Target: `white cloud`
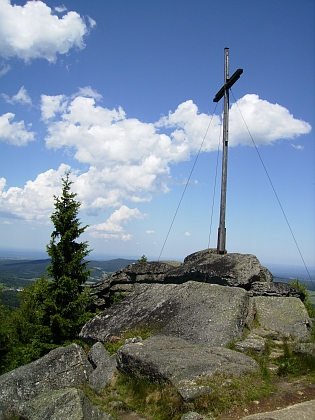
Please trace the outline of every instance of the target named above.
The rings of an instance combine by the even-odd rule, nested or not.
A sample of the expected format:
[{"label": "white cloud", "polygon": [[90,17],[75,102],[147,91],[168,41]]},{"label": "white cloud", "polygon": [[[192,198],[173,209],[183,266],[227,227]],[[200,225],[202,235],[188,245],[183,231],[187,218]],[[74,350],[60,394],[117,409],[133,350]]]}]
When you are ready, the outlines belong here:
[{"label": "white cloud", "polygon": [[[105,222],[89,228],[91,236],[124,240],[130,238],[125,231],[126,223],[143,216],[138,209],[130,209],[125,203],[150,201],[153,195],[169,192],[172,165],[188,159],[198,151],[212,117],[198,112],[197,106],[190,100],[179,105],[176,110],[161,118],[155,123],[145,123],[135,118],[128,118],[122,108],[108,109],[97,105],[98,93],[88,87],[72,97],[42,95],[41,107],[42,117],[47,126],[46,147],[54,149],[66,149],[77,161],[87,164],[86,172],[72,174],[74,182],[73,188],[82,204],[81,210],[91,215],[96,215],[105,210],[113,209],[113,213]],[[257,145],[267,145],[284,138],[290,139],[311,131],[309,123],[296,119],[284,108],[259,99],[257,95],[247,95],[238,101],[240,107]],[[60,179],[66,168],[62,167],[55,171],[51,170],[39,175],[35,181],[30,181],[21,189],[10,188],[7,192],[2,192],[0,209],[15,217],[47,221],[52,209],[52,195],[61,193]],[[251,141],[238,110],[234,105],[231,110],[230,139],[230,146],[235,146],[239,144],[250,145]],[[221,116],[214,116],[204,143],[203,151],[217,150],[221,121]],[[6,114],[0,117],[0,135],[2,117],[13,132],[12,124],[8,124],[14,115]],[[33,133],[28,133],[22,121],[17,127],[24,135],[33,137]],[[30,139],[22,138],[17,144],[24,144]],[[88,97],[82,96],[83,91]]]},{"label": "white cloud", "polygon": [[12,187],[5,191],[6,180],[3,178],[0,179],[0,214],[29,221],[37,221],[45,223],[49,222],[49,217],[53,210],[54,195],[59,195],[62,188],[61,178],[70,167],[66,165],[62,164],[57,171],[49,170],[44,173],[38,175],[35,181],[27,181],[24,188]]},{"label": "white cloud", "polygon": [[6,225],[10,225],[13,224],[13,223],[6,220],[2,222],[2,224]]},{"label": "white cloud", "polygon": [[287,109],[278,104],[272,104],[265,100],[260,99],[258,95],[252,94],[247,94],[232,105],[229,115],[229,146],[246,145],[251,145],[252,143],[240,113],[240,110],[252,135],[256,145],[269,145],[278,140],[287,139],[292,139],[301,135],[311,132],[311,126],[306,122],[294,118]]},{"label": "white cloud", "polygon": [[62,13],[68,10],[67,9],[64,5],[61,6],[57,6],[53,9],[58,13]]},{"label": "white cloud", "polygon": [[304,148],[304,146],[302,145],[297,145],[291,144],[291,146],[298,150],[303,150]]},{"label": "white cloud", "polygon": [[24,146],[29,142],[34,140],[34,133],[27,130],[23,121],[16,122],[12,122],[16,114],[11,113],[7,113],[0,116],[0,140],[17,146]]},{"label": "white cloud", "polygon": [[[16,57],[22,59],[26,62],[36,58],[43,58],[51,62],[55,62],[58,54],[64,54],[74,47],[81,49],[85,47],[83,37],[88,34],[89,29],[85,22],[78,13],[71,11],[59,18],[43,1],[28,1],[24,6],[12,5],[10,0],[0,0],[0,54],[5,58]],[[88,19],[89,27],[93,27],[95,23],[92,19]],[[59,13],[66,10],[63,6],[55,9]]]},{"label": "white cloud", "polygon": [[4,63],[0,63],[0,77],[3,76],[11,70],[11,66]]},{"label": "white cloud", "polygon": [[132,239],[132,235],[124,233],[124,229],[122,225],[124,225],[129,221],[133,219],[143,219],[145,216],[137,208],[131,209],[125,205],[122,205],[119,209],[113,212],[106,222],[89,227],[88,230],[92,237],[101,238],[108,238],[121,239],[125,241]]},{"label": "white cloud", "polygon": [[146,230],[146,233],[149,234],[155,234],[155,231],[153,230]]},{"label": "white cloud", "polygon": [[189,237],[189,236],[193,235],[188,231],[186,231],[184,235]]},{"label": "white cloud", "polygon": [[17,94],[15,95],[11,98],[7,95],[6,94],[2,94],[2,96],[6,101],[7,102],[11,104],[21,103],[23,105],[29,104],[30,106],[32,103],[32,101],[25,88],[22,86]]},{"label": "white cloud", "polygon": [[81,88],[80,87],[78,93],[73,97],[79,96],[90,97],[95,99],[96,100],[100,100],[102,99],[102,95],[97,92],[97,91],[92,89],[90,86],[86,86],[86,87]]},{"label": "white cloud", "polygon": [[41,98],[41,105],[42,119],[45,120],[55,117],[56,114],[62,112],[66,110],[67,103],[67,99],[64,95],[60,95],[52,96],[42,95]]}]

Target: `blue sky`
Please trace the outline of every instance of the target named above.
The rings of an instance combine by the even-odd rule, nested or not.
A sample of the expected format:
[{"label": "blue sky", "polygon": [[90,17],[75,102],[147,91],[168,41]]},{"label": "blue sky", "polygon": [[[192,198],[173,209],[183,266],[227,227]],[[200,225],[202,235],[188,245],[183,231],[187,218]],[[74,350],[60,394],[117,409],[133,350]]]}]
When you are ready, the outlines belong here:
[{"label": "blue sky", "polygon": [[[219,165],[212,223],[211,216],[223,101],[215,108],[213,97],[223,84],[223,59],[225,46],[230,48],[230,75],[238,68],[244,68],[244,73],[232,89],[230,97],[230,126],[226,223],[228,252],[253,253],[264,263],[303,265],[301,258],[271,186],[241,116],[241,111],[260,153],[307,265],[315,267],[314,84],[314,4],[313,0],[217,1],[74,0],[34,2],[0,0],[0,249],[44,250],[53,228],[49,218],[53,208],[53,196],[61,193],[61,176],[71,168],[74,190],[82,204],[79,218],[90,226],[81,239],[88,240],[94,256],[111,255],[157,258],[163,249],[161,258],[183,259],[186,255],[207,247],[211,225],[210,247],[216,247],[219,212],[221,157],[219,152]],[[210,127],[180,207],[164,247],[166,237],[210,120]]]}]

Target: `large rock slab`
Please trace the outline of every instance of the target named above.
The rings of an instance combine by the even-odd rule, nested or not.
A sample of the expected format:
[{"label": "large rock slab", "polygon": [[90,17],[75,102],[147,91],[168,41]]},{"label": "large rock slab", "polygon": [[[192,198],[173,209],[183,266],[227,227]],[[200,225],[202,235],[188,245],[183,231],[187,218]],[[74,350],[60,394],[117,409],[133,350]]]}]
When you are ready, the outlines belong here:
[{"label": "large rock slab", "polygon": [[305,295],[303,292],[287,283],[281,282],[254,282],[251,287],[249,292],[250,296],[259,296],[282,297],[295,297],[299,298],[303,302],[305,299]]},{"label": "large rock slab", "polygon": [[271,297],[257,296],[252,298],[256,309],[260,325],[264,328],[276,331],[281,333],[285,336],[291,336],[297,340],[309,340],[311,336],[312,322],[303,303],[302,303],[300,299],[293,297]]},{"label": "large rock slab", "polygon": [[93,303],[94,307],[98,307],[103,309],[105,305],[109,306],[110,296],[118,292],[124,295],[133,291],[136,284],[140,284],[144,283],[149,284],[155,283],[164,284],[180,284],[190,281],[203,282],[228,286],[239,287],[249,290],[253,282],[273,282],[273,277],[269,270],[261,265],[256,256],[249,254],[244,254],[234,253],[219,255],[215,249],[206,249],[205,250],[197,252],[186,257],[183,264],[175,261],[156,261],[139,264],[131,264],[118,271],[103,281],[93,285],[92,292],[96,298]]},{"label": "large rock slab", "polygon": [[19,415],[25,420],[96,420],[113,420],[113,417],[92,405],[89,400],[82,391],[74,388],[69,388],[43,394],[33,399],[21,409],[19,411]]},{"label": "large rock slab", "polygon": [[42,394],[63,388],[80,386],[87,381],[89,376],[93,369],[88,361],[82,348],[74,343],[69,346],[53,350],[43,357],[27,365],[18,368],[1,376],[0,377],[0,419],[5,419],[11,411],[22,406],[28,401]]},{"label": "large rock slab", "polygon": [[222,286],[196,282],[188,282],[180,285],[164,284],[138,285],[135,290],[119,303],[105,310],[87,323],[80,332],[80,338],[91,343],[98,341],[103,342],[109,341],[112,336],[121,336],[125,330],[144,329],[149,329],[153,335],[165,335],[182,338],[191,342],[214,346],[224,346],[236,338],[240,338],[243,331],[248,310],[249,298],[247,292],[240,288]]},{"label": "large rock slab", "polygon": [[118,350],[117,355],[117,367],[120,372],[136,377],[144,377],[152,381],[166,382],[178,387],[190,385],[194,388],[197,379],[210,377],[217,373],[228,375],[242,375],[249,372],[256,372],[259,368],[257,362],[250,358],[240,353],[221,347],[211,347],[191,344],[191,343],[179,338],[161,336],[159,337],[151,337],[139,343],[129,344],[125,345]]},{"label": "large rock slab", "polygon": [[249,290],[251,284],[256,281],[262,281],[273,282],[273,277],[269,270],[261,265],[257,257],[251,254],[228,253],[220,255],[213,249],[206,249],[192,254],[186,257],[183,265],[170,272],[167,277],[168,282],[176,282],[176,279],[180,279],[201,281],[205,281],[209,283],[238,287],[242,287]]}]

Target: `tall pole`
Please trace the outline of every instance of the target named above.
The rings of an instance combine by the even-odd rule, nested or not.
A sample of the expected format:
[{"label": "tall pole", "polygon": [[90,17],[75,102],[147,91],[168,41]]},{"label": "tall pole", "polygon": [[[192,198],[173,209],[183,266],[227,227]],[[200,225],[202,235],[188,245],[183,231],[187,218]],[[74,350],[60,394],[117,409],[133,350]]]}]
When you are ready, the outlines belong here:
[{"label": "tall pole", "polygon": [[[227,176],[228,149],[228,139],[229,105],[229,90],[225,88],[224,91],[224,102],[223,125],[223,142],[222,165],[221,197],[220,208],[220,219],[218,233],[217,252],[224,255],[226,247],[226,229],[225,225],[226,207]],[[225,87],[229,78],[229,49],[225,47],[224,54],[224,85]]]},{"label": "tall pole", "polygon": [[228,148],[228,140],[229,106],[229,90],[232,86],[239,78],[243,71],[242,69],[238,69],[229,79],[229,48],[224,48],[224,85],[216,95],[213,101],[217,102],[224,96],[223,130],[223,142],[222,165],[221,191],[220,214],[220,219],[218,231],[218,235],[217,250],[218,254],[224,254],[226,251],[226,229],[225,225],[226,205],[227,177]]}]

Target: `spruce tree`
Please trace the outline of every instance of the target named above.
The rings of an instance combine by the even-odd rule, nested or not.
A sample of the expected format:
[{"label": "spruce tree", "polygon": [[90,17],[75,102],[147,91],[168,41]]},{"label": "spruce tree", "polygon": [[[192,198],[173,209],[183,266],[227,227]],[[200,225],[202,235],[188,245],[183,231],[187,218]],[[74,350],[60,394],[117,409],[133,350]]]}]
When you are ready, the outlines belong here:
[{"label": "spruce tree", "polygon": [[90,252],[87,242],[77,242],[78,238],[84,232],[88,226],[82,226],[78,217],[78,213],[81,203],[74,198],[78,195],[70,191],[72,183],[69,178],[70,175],[68,171],[62,179],[63,188],[61,197],[54,196],[55,204],[54,202],[55,212],[50,216],[54,226],[50,242],[47,246],[47,252],[51,259],[51,265],[47,268],[47,272],[53,279],[49,287],[49,298],[45,301],[46,309],[46,321],[50,326],[52,330],[53,338],[54,343],[62,342],[66,339],[73,338],[77,335],[88,316],[85,312],[85,307],[88,301],[87,294],[83,290],[83,286],[91,272],[88,268],[89,262],[84,259]]}]

